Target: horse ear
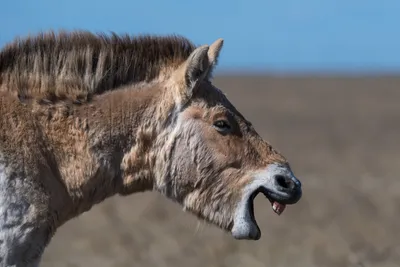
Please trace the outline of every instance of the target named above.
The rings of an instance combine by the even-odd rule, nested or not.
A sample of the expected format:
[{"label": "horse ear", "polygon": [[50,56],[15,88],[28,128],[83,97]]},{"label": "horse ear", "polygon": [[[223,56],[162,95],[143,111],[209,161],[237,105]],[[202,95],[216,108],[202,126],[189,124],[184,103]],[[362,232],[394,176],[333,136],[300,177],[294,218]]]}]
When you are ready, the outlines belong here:
[{"label": "horse ear", "polygon": [[218,61],[221,49],[222,49],[224,41],[221,37],[220,39],[217,39],[210,47],[208,51],[208,56],[210,64],[209,70],[207,76],[208,79],[211,79],[212,77],[213,72],[215,68],[218,63]]},{"label": "horse ear", "polygon": [[208,45],[203,45],[194,50],[191,54],[186,61],[184,65],[184,72],[183,70],[185,84],[187,92],[190,97],[193,93],[193,92],[207,75],[208,75],[209,71],[210,64],[208,55],[209,47]]}]

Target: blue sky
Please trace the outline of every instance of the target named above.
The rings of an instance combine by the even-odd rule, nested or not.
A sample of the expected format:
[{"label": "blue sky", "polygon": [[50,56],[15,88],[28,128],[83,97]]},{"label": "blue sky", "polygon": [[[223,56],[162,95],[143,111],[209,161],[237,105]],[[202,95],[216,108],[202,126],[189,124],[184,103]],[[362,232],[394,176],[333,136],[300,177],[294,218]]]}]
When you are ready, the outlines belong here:
[{"label": "blue sky", "polygon": [[285,72],[313,72],[317,71],[354,72],[400,72],[400,0],[288,0],[284,1],[256,0],[203,0],[199,1],[179,0],[145,0],[139,1],[127,0],[1,0],[0,19],[0,47],[17,36],[49,29],[84,29],[96,31],[138,34],[143,33],[168,34],[175,33],[184,35],[198,44],[210,43],[221,37],[225,39],[225,45],[220,59],[219,70],[235,70]]}]

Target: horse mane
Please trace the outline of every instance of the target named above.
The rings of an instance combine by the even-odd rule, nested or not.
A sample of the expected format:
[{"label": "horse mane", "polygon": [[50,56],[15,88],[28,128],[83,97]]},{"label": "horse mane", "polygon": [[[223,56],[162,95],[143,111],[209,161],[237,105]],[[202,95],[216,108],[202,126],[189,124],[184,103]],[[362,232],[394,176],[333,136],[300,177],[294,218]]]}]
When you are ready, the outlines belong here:
[{"label": "horse mane", "polygon": [[89,101],[91,96],[112,90],[124,85],[138,83],[147,83],[164,76],[184,62],[196,46],[184,37],[176,35],[161,36],[143,35],[135,36],[111,34],[94,34],[87,31],[59,32],[50,31],[27,37],[22,39],[18,38],[0,50],[0,91],[17,92],[19,99],[29,99],[44,100],[52,102],[69,99],[74,101],[83,102]]}]

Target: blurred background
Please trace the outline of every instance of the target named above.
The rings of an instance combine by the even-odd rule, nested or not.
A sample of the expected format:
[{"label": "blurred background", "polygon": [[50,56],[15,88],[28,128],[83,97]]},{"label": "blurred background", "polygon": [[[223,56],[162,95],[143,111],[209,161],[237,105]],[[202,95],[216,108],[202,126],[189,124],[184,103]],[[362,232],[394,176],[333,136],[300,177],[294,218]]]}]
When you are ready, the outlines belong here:
[{"label": "blurred background", "polygon": [[331,267],[356,266],[390,267],[400,266],[400,182],[399,178],[400,164],[400,52],[400,2],[393,0],[372,1],[368,0],[335,0],[271,1],[263,0],[141,1],[115,0],[111,1],[45,0],[2,0],[0,12],[0,47],[19,36],[50,29],[83,29],[95,32],[181,34],[198,44],[211,43],[221,36],[225,41],[214,83],[225,91],[237,108],[253,123],[260,134],[289,159],[296,174],[303,182],[304,198],[295,206],[291,206],[280,216],[274,215],[268,202],[262,196],[256,199],[256,216],[263,235],[260,241],[237,241],[213,226],[202,223],[175,204],[154,193],[146,193],[125,197],[113,197],[60,228],[44,255],[42,266],[85,266],[89,267],[124,266],[211,266]]}]

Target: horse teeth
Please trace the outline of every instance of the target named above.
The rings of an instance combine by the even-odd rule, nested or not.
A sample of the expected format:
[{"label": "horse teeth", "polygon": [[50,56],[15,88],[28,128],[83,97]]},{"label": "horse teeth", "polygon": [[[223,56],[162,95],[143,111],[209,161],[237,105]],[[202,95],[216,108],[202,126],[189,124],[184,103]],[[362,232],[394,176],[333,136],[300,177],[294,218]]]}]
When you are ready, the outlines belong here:
[{"label": "horse teeth", "polygon": [[285,209],[285,205],[282,205],[276,202],[274,202],[272,206],[272,208],[276,214],[280,215],[284,210]]}]

